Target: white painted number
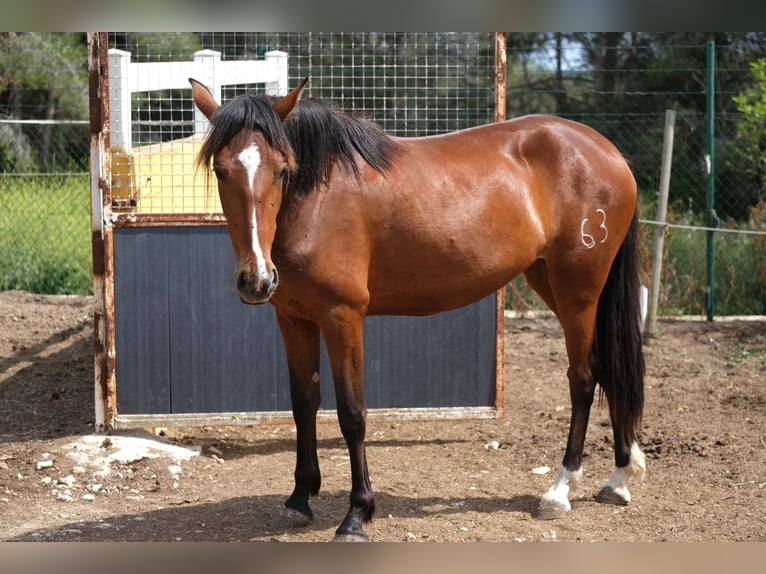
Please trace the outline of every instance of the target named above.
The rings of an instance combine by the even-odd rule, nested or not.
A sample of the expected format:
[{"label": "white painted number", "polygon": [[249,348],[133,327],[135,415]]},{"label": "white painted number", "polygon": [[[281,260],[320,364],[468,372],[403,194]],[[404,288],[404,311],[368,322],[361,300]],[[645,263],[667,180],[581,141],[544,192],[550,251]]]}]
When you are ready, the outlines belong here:
[{"label": "white painted number", "polygon": [[[581,241],[586,248],[591,249],[596,246],[596,240],[593,235],[586,232],[586,226],[590,218],[584,218],[581,224]],[[603,234],[603,238],[598,242],[602,244],[606,242],[608,237],[608,230],[606,226],[606,214],[604,210],[599,208],[595,211],[600,214],[602,219],[601,223],[598,225]]]}]

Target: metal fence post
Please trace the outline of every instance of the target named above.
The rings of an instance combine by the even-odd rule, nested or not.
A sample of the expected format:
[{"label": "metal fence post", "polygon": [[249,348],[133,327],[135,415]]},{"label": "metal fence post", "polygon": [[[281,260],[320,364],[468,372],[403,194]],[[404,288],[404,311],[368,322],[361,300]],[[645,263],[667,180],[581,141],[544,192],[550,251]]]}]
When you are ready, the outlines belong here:
[{"label": "metal fence post", "polygon": [[715,212],[715,41],[710,41],[707,45],[707,145],[708,152],[706,160],[708,183],[708,192],[707,197],[708,203],[707,224],[710,229],[706,232],[707,237],[706,246],[707,288],[705,305],[708,321],[713,321],[714,317],[714,231],[711,229],[717,225],[717,218]]},{"label": "metal fence post", "polygon": [[90,125],[90,169],[94,319],[95,430],[102,431],[109,428],[116,413],[116,379],[115,372],[116,356],[114,314],[114,286],[113,233],[111,221],[111,122],[110,118],[108,37],[107,33],[88,33],[88,58]]},{"label": "metal fence post", "polygon": [[[505,302],[505,286],[496,292],[496,364],[495,369],[496,381],[495,405],[498,416],[502,416],[504,405],[504,390],[505,370],[504,366],[505,356],[505,347],[504,343],[505,337],[504,316]],[[507,84],[507,69],[506,34],[498,31],[495,35],[495,121],[500,122],[506,120],[507,108],[506,96]]]}]

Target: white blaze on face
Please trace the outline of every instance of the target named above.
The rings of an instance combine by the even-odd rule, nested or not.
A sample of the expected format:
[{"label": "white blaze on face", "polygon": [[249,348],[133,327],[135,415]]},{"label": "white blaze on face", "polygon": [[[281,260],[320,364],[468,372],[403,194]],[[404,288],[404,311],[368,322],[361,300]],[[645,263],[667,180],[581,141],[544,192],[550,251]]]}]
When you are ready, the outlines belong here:
[{"label": "white blaze on face", "polygon": [[[252,194],[254,178],[260,163],[260,154],[257,144],[253,142],[252,144],[240,152],[238,159],[246,169],[248,180],[248,184]],[[256,257],[258,272],[261,277],[265,278],[269,276],[265,261],[265,258],[258,240],[258,233],[257,210],[253,202],[251,215],[252,227],[252,250]]]}]

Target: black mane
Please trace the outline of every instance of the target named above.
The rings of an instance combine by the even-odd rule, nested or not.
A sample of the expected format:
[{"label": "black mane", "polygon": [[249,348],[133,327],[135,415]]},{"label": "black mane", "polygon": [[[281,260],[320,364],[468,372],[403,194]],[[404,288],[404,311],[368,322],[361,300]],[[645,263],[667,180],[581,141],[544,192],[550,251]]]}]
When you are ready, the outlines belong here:
[{"label": "black mane", "polygon": [[198,165],[207,167],[217,152],[244,130],[262,132],[268,144],[284,155],[290,164],[295,164],[295,170],[286,181],[286,192],[307,193],[328,182],[336,163],[353,172],[357,179],[362,174],[357,161],[356,153],[374,169],[384,175],[401,148],[380,126],[367,118],[356,116],[334,108],[324,101],[312,98],[300,100],[294,114],[283,124],[273,108],[274,99],[264,96],[243,95],[233,99],[218,108],[212,118],[212,127],[198,155]]}]

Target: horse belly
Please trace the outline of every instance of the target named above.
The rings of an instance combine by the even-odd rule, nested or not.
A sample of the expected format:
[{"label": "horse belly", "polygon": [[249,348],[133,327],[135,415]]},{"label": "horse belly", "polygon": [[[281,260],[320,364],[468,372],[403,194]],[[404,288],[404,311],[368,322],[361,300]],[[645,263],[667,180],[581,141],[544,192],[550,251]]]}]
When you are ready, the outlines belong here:
[{"label": "horse belly", "polygon": [[468,305],[498,290],[531,265],[538,258],[540,243],[533,228],[523,225],[514,231],[510,224],[495,228],[488,223],[483,226],[465,230],[437,231],[427,234],[411,234],[407,237],[381,243],[382,247],[375,251],[370,263],[368,286],[370,297],[368,314],[428,315]]}]

